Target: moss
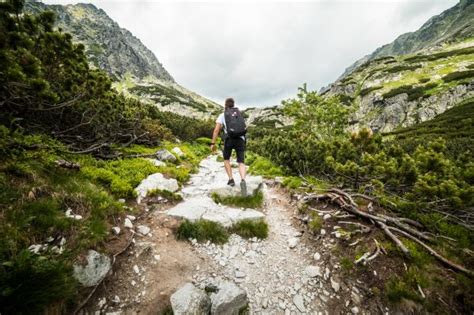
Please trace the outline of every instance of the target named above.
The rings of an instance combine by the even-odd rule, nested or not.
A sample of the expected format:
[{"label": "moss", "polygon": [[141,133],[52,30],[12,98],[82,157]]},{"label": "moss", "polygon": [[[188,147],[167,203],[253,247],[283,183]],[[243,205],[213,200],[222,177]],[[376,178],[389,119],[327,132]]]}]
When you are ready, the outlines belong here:
[{"label": "moss", "polygon": [[192,222],[185,220],[181,224],[176,232],[176,237],[180,240],[195,239],[199,242],[208,241],[218,244],[222,244],[227,242],[229,237],[229,233],[224,227],[217,223],[211,221],[203,220]]},{"label": "moss", "polygon": [[372,92],[383,88],[383,86],[371,86],[373,87],[368,87],[360,90],[359,95],[360,96],[362,97]]},{"label": "moss", "polygon": [[268,237],[268,225],[265,221],[261,220],[243,220],[233,225],[231,232],[239,235],[245,238],[249,238],[256,237],[260,239],[264,239]]},{"label": "moss", "polygon": [[411,301],[421,302],[421,298],[416,294],[415,290],[402,280],[397,277],[390,279],[386,285],[385,289],[385,293],[387,298],[389,302],[394,303],[399,303],[404,299],[413,300]]},{"label": "moss", "polygon": [[242,196],[222,197],[215,193],[212,194],[212,199],[217,203],[235,207],[248,208],[261,208],[263,205],[263,194],[260,190],[253,195],[244,197]]}]

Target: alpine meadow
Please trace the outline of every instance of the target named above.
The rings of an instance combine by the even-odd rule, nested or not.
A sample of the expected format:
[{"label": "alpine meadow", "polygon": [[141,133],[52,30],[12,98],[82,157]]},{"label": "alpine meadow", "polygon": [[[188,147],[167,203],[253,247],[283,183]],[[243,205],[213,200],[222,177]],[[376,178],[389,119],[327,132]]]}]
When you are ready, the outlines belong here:
[{"label": "alpine meadow", "polygon": [[[470,314],[474,312],[474,0],[463,0],[430,19],[417,30],[402,35],[348,66],[338,79],[317,91],[309,88],[310,82],[294,86],[294,95],[273,106],[238,108],[240,100],[229,97],[240,88],[230,89],[224,106],[181,85],[141,40],[116,22],[107,11],[91,3],[47,4],[38,1],[0,0],[0,314],[440,314]],[[235,123],[245,130],[233,133]],[[204,9],[214,3],[196,3]]]}]

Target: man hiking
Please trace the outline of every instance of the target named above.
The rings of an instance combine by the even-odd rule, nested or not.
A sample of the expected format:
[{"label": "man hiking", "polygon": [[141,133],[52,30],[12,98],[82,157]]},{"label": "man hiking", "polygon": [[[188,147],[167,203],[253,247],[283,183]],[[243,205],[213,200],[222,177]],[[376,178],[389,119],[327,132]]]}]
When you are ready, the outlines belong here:
[{"label": "man hiking", "polygon": [[246,142],[245,133],[246,135],[246,127],[244,119],[240,111],[235,105],[234,99],[228,97],[225,101],[225,106],[224,113],[222,113],[218,116],[212,138],[211,147],[212,152],[215,152],[216,148],[216,140],[222,129],[224,132],[222,138],[224,141],[223,155],[224,161],[224,166],[229,179],[227,184],[231,186],[235,186],[235,182],[233,178],[232,170],[230,160],[232,150],[236,150],[237,159],[241,180],[240,184],[242,196],[247,196],[247,188],[245,180],[246,174],[245,158]]}]

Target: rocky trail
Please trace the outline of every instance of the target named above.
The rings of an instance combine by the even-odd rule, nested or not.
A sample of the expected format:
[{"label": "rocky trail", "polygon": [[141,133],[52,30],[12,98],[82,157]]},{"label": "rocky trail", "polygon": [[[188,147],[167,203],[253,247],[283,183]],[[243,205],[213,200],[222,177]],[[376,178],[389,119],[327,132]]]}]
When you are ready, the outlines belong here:
[{"label": "rocky trail", "polygon": [[[308,314],[359,313],[363,294],[360,283],[354,283],[342,278],[339,263],[331,263],[331,248],[337,240],[332,233],[321,230],[321,235],[314,236],[300,228],[296,207],[274,181],[263,182],[262,188],[264,195],[264,207],[259,211],[253,210],[235,209],[215,204],[209,196],[210,192],[225,186],[226,178],[221,162],[216,161],[216,157],[212,156],[202,161],[199,171],[182,190],[184,201],[170,208],[166,200],[147,200],[146,215],[132,221],[133,239],[130,248],[116,260],[112,273],[102,283],[83,311],[110,314],[159,314],[169,309],[170,295],[187,283],[192,283],[197,289],[217,288],[222,284],[234,284],[245,292],[249,303],[248,308],[250,314]],[[269,237],[264,240],[242,238],[233,234],[226,244],[199,243],[194,240],[187,242],[177,241],[173,233],[179,224],[178,217],[191,215],[227,224],[241,218],[256,218],[263,217],[269,226]],[[260,178],[250,176],[248,182],[258,182]],[[214,310],[216,314],[223,313]]]}]

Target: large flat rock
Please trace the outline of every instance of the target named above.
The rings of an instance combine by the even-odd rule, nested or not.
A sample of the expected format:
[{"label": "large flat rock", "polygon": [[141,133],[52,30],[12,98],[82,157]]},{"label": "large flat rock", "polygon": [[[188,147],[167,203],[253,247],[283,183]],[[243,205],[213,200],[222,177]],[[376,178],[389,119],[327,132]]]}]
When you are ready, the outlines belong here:
[{"label": "large flat rock", "polygon": [[[210,195],[215,194],[221,197],[234,197],[241,196],[240,182],[236,179],[236,185],[233,187],[226,185],[226,183],[222,183],[219,187],[209,189]],[[246,179],[247,189],[247,195],[253,195],[257,193],[262,188],[263,184],[263,178],[260,176],[250,176]]]},{"label": "large flat rock", "polygon": [[178,183],[176,179],[168,179],[164,177],[162,173],[157,173],[150,175],[139,184],[135,189],[137,196],[137,203],[140,203],[142,199],[146,197],[149,192],[157,189],[164,190],[172,192],[176,192],[179,188]]},{"label": "large flat rock", "polygon": [[168,215],[179,218],[186,219],[192,222],[200,220],[206,220],[218,223],[225,227],[229,227],[238,222],[244,220],[259,220],[265,217],[264,213],[251,209],[247,209],[243,210],[220,205],[215,203],[209,196],[200,196],[198,197],[193,197],[179,204],[167,211]]}]

